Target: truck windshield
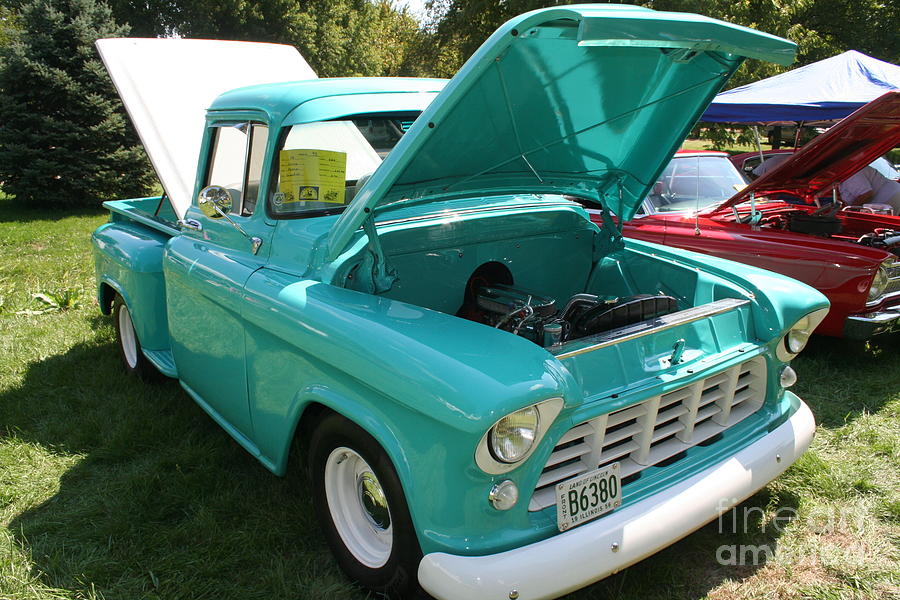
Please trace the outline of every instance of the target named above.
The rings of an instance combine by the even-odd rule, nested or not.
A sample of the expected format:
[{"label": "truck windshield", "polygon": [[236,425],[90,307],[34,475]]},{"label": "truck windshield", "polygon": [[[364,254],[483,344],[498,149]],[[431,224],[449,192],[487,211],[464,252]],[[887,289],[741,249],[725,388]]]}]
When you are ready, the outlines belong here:
[{"label": "truck windshield", "polygon": [[648,196],[656,212],[696,211],[728,199],[747,184],[726,156],[690,156],[673,158],[660,176]]},{"label": "truck windshield", "polygon": [[275,158],[269,196],[271,213],[276,216],[312,216],[337,213],[343,210],[412,124],[416,115],[405,115],[401,117],[363,117],[341,120],[307,123],[290,126],[281,137]]}]

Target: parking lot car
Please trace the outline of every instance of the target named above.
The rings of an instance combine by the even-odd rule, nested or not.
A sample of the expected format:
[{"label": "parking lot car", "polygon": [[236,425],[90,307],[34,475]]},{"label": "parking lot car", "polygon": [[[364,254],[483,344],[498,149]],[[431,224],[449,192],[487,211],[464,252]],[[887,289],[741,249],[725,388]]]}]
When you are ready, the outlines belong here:
[{"label": "parking lot car", "polygon": [[[625,236],[742,262],[790,276],[813,286],[829,298],[832,308],[816,333],[860,340],[897,329],[900,323],[900,217],[855,210],[841,210],[841,204],[819,206],[813,203],[853,173],[900,140],[900,93],[893,92],[861,109],[793,155],[789,160],[747,186],[726,153],[707,151],[679,151],[655,181],[634,220],[624,225]],[[589,202],[585,203],[597,224],[603,221],[602,211]]]},{"label": "parking lot car", "polygon": [[[611,219],[599,229],[570,197],[597,199],[626,221],[703,109],[745,57],[790,62],[795,46],[782,39],[694,15],[658,12],[631,6],[586,5],[539,10],[511,20],[494,34],[452,80],[328,79],[248,86],[220,94],[206,113],[199,159],[190,165],[171,160],[189,138],[156,135],[190,97],[190,80],[170,96],[158,85],[141,86],[117,53],[130,47],[127,39],[99,43],[166,188],[167,197],[107,202],[111,220],[93,233],[100,307],[114,315],[124,366],[142,376],[157,370],[178,380],[190,396],[243,447],[277,475],[305,459],[325,537],[343,571],[368,588],[408,597],[422,589],[438,598],[552,598],[624,568],[696,529],[777,477],[805,451],[815,430],[811,411],[788,389],[796,379],[790,364],[829,308],[825,297],[800,282],[755,268],[623,237]],[[221,76],[257,75],[221,52],[228,60]],[[137,89],[160,94],[161,113]],[[305,456],[290,455],[297,440],[309,448]],[[194,128],[178,126],[173,133],[188,137]]]}]

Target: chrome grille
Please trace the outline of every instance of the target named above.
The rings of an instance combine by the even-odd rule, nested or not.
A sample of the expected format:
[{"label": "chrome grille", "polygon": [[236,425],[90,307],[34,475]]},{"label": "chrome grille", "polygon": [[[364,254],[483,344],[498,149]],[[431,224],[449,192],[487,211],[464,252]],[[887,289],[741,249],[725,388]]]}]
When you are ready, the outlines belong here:
[{"label": "chrome grille", "polygon": [[621,462],[620,475],[623,480],[649,467],[671,458],[683,451],[712,437],[750,415],[762,406],[766,392],[766,360],[760,356],[684,387],[592,419],[574,427],[561,437],[545,465],[529,504],[529,511],[541,510],[556,503],[555,485],[559,482],[617,461]]}]

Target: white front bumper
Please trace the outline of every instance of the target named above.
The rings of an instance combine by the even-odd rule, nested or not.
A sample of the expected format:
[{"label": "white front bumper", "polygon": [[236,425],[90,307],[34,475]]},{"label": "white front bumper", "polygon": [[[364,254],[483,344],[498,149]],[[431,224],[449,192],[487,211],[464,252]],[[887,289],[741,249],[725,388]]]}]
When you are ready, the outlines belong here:
[{"label": "white front bumper", "polygon": [[439,600],[505,600],[515,589],[520,600],[554,598],[597,581],[641,560],[701,527],[760,489],[784,471],[808,448],[815,430],[814,416],[802,400],[799,408],[789,420],[764,437],[724,461],[670,488],[591,523],[527,546],[488,556],[461,556],[444,553],[430,553],[423,558],[418,569],[418,578],[423,588]]}]

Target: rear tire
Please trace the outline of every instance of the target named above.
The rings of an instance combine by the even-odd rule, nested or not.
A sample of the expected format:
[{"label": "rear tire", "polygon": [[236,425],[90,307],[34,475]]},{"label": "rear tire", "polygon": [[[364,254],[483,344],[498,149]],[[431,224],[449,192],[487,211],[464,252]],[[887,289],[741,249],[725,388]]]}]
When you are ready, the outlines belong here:
[{"label": "rear tire", "polygon": [[117,341],[123,365],[127,373],[138,377],[147,382],[158,378],[159,373],[154,366],[143,354],[141,345],[135,330],[129,308],[122,297],[117,294],[113,301],[112,310],[117,336]]},{"label": "rear tire", "polygon": [[392,598],[427,598],[418,583],[417,572],[422,556],[399,478],[388,456],[375,439],[360,427],[336,413],[330,413],[318,423],[311,437],[308,458],[314,506],[325,537],[340,567],[349,578],[374,591],[387,594]]}]

